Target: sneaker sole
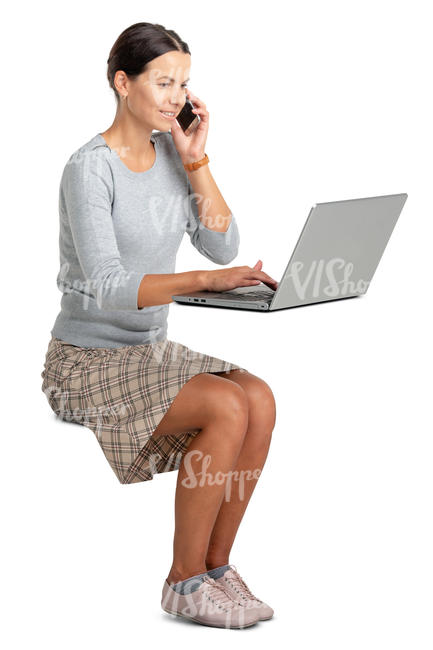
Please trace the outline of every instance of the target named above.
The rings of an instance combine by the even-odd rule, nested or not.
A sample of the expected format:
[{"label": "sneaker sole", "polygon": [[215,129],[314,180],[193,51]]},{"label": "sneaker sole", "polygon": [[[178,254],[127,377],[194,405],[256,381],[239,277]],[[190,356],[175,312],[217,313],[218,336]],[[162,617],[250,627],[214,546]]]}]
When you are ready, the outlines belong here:
[{"label": "sneaker sole", "polygon": [[163,610],[169,614],[182,618],[193,621],[206,626],[210,626],[214,627],[230,629],[242,629],[254,625],[259,621],[253,621],[249,623],[242,625],[232,625],[228,627],[224,625],[219,625],[210,623],[206,623],[197,619],[193,617],[186,616],[177,612],[172,611],[162,607]]}]

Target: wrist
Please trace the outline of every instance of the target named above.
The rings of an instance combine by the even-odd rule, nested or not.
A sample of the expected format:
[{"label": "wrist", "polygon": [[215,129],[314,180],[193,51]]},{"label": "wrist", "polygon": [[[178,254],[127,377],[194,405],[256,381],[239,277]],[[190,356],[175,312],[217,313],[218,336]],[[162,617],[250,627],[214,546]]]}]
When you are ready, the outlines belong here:
[{"label": "wrist", "polygon": [[206,153],[202,154],[204,155],[199,155],[195,157],[190,157],[187,159],[182,159],[183,164],[185,169],[191,172],[196,170],[209,163],[209,159]]},{"label": "wrist", "polygon": [[192,155],[183,157],[181,159],[183,164],[188,164],[199,161],[200,160],[205,156],[205,152],[203,152],[196,155]]}]

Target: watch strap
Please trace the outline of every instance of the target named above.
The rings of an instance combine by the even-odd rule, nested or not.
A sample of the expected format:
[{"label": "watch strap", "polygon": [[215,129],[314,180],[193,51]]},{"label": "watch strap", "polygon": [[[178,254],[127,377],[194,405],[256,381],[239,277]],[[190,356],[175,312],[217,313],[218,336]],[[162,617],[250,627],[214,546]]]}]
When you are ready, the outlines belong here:
[{"label": "watch strap", "polygon": [[184,164],[184,168],[189,171],[193,171],[199,168],[204,165],[209,163],[209,159],[206,152],[204,156],[201,160],[190,163]]}]

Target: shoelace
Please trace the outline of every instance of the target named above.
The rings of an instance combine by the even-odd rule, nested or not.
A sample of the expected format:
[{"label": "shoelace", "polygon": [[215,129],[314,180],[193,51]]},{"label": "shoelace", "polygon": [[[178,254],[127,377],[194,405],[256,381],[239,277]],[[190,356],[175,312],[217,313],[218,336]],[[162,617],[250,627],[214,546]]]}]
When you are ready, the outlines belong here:
[{"label": "shoelace", "polygon": [[207,575],[202,578],[204,582],[208,583],[207,592],[213,602],[218,605],[221,605],[226,608],[233,608],[236,604],[226,589],[221,584],[217,584],[215,580]]},{"label": "shoelace", "polygon": [[254,600],[260,603],[263,602],[253,594],[245,582],[239,574],[236,569],[235,565],[230,565],[232,571],[232,575],[226,579],[235,583],[236,587],[240,587],[240,593],[245,596],[246,595],[250,599]]}]

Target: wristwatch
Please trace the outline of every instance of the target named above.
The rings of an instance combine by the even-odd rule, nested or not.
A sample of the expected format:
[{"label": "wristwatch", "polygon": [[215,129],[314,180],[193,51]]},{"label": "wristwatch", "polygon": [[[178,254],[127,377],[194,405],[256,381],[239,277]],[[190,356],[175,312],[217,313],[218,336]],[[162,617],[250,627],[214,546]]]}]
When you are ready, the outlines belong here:
[{"label": "wristwatch", "polygon": [[190,163],[184,164],[184,168],[189,171],[193,171],[199,168],[204,165],[209,163],[209,159],[206,152],[204,156],[201,160]]}]

